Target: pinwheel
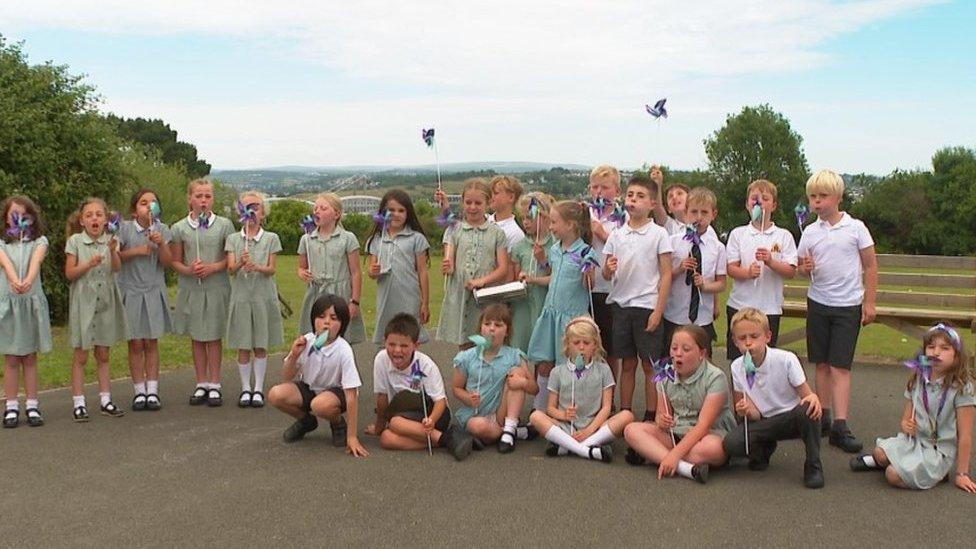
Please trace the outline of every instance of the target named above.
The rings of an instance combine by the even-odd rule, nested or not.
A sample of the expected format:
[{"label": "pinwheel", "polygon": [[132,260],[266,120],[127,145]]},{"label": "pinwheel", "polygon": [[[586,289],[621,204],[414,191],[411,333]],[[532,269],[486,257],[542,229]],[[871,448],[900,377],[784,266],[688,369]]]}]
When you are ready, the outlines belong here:
[{"label": "pinwheel", "polygon": [[26,267],[25,248],[25,242],[31,237],[31,228],[33,221],[29,215],[20,213],[15,211],[12,214],[6,234],[19,240],[21,245],[20,248],[21,260],[20,271],[19,275],[22,282],[25,276],[24,271]]},{"label": "pinwheel", "polygon": [[[665,408],[665,413],[672,416],[672,422],[675,418],[669,408],[665,389],[667,381],[676,382],[676,372],[669,356],[655,361],[652,366],[654,373],[651,382],[662,383],[662,389],[660,392],[663,397],[662,401]],[[674,434],[673,427],[669,427],[669,430],[672,442],[672,447],[676,446],[676,439]]]},{"label": "pinwheel", "polygon": [[438,190],[442,189],[441,181],[441,177],[439,163],[439,158],[435,136],[435,131],[433,127],[429,129],[422,129],[422,138],[428,148],[432,148],[434,150],[438,184]]},{"label": "pinwheel", "polygon": [[[422,405],[423,409],[424,419],[428,419],[428,414],[425,389],[423,383],[423,379],[427,377],[421,368],[419,359],[415,359],[410,368],[410,379],[411,387],[415,390],[420,390]],[[427,432],[427,442],[429,455],[432,455],[432,444],[430,434]]]},{"label": "pinwheel", "polygon": [[655,103],[653,107],[649,105],[645,104],[645,109],[654,119],[667,118],[668,114],[666,108],[665,109],[666,98],[662,98]]},{"label": "pinwheel", "polygon": [[[484,351],[490,346],[490,341],[485,337],[479,334],[468,336],[468,340],[475,345],[478,350],[477,354],[478,360],[477,392],[480,397],[482,390],[481,381],[484,362]],[[475,415],[479,414],[478,413],[479,406],[475,406]]]}]

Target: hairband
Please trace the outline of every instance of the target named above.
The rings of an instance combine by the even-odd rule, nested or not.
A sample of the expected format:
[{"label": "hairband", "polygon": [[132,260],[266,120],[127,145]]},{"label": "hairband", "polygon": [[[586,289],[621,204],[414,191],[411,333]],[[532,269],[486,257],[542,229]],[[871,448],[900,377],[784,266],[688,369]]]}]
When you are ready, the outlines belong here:
[{"label": "hairband", "polygon": [[927,334],[931,334],[934,332],[941,332],[947,335],[956,351],[961,351],[962,347],[962,341],[957,331],[953,328],[943,323],[938,323],[927,330]]},{"label": "hairband", "polygon": [[585,323],[597,329],[599,333],[599,328],[597,324],[596,324],[594,320],[588,317],[577,317],[569,322],[566,326],[567,331],[572,325],[579,323]]}]

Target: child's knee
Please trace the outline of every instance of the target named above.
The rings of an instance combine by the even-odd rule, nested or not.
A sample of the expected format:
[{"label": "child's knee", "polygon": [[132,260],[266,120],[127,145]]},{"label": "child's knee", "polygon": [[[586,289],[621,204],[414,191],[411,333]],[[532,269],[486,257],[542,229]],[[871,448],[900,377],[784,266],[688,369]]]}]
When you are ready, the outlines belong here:
[{"label": "child's knee", "polygon": [[396,435],[388,429],[385,429],[380,435],[380,442],[381,448],[388,450],[392,450],[397,449],[396,442]]},{"label": "child's knee", "polygon": [[885,452],[881,447],[876,447],[872,453],[873,457],[878,464],[887,465],[889,461]]},{"label": "child's knee", "polygon": [[322,398],[325,396],[323,395],[319,395],[313,399],[310,406],[313,413],[316,416],[328,419],[332,419],[338,417],[341,413],[340,405],[333,399]]},{"label": "child's knee", "polygon": [[547,414],[540,410],[534,410],[529,417],[529,421],[538,428],[540,425],[544,425],[550,421],[550,420]]},{"label": "child's knee", "polygon": [[145,352],[146,346],[143,339],[139,339],[129,340],[129,352],[136,354],[141,354]]},{"label": "child's knee", "polygon": [[885,470],[885,476],[888,483],[893,486],[901,488],[907,487],[904,482],[897,472],[893,467],[889,465]]},{"label": "child's knee", "polygon": [[629,410],[622,410],[610,418],[613,423],[620,426],[621,431],[634,422],[635,418],[634,414]]}]

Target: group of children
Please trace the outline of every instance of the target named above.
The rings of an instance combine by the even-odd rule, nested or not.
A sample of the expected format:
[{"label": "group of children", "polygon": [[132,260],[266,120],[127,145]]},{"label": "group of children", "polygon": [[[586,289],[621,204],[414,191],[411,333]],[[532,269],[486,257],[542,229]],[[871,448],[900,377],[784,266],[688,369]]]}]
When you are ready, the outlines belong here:
[{"label": "group of children", "polygon": [[[826,169],[811,177],[805,188],[816,221],[804,229],[799,245],[770,219],[778,206],[776,185],[762,179],[749,184],[745,206],[750,222],[732,231],[724,245],[712,227],[718,204],[711,190],[672,185],[664,195],[662,171],[632,177],[622,190],[617,169],[600,165],[591,171],[588,201],[556,201],[542,192],[524,194],[515,177],[474,178],[464,182],[460,214],[451,213],[442,192],[444,236],[444,300],[435,338],[458,345],[450,391],[458,405],[452,410],[439,369],[418,347],[430,339],[424,327],[430,319],[429,244],[408,193],[395,189],[384,194],[367,242],[366,274],[378,284],[373,342],[383,347],[374,359],[375,421],[363,429],[386,449],[447,450],[458,460],[491,443],[507,454],[519,440],[545,437],[549,456],[569,454],[605,462],[612,460],[612,440],[625,437],[628,464],[656,463],[659,478],[676,474],[704,482],[712,469],[744,456],[752,470],[764,470],[780,439],[801,438],[806,448],[803,484],[814,489],[824,484],[819,447],[822,432],[843,451],[859,454],[863,446],[847,426],[851,368],[859,327],[873,321],[877,270],[871,237],[864,224],[840,210],[844,180]],[[128,340],[135,410],[160,410],[158,339],[167,331],[190,336],[197,382],[189,404],[222,405],[220,365],[223,340],[238,352],[242,407],[263,407],[268,349],[283,342],[275,276],[280,239],[262,228],[268,207],[261,193],[244,192],[237,203],[241,229],[214,212],[214,187],[204,179],[188,187],[188,215],[169,228],[161,222],[161,206],[154,191],[143,189],[132,195],[130,220],[112,217],[104,201],[88,198],[69,222],[65,275],[71,283],[70,333],[74,354],[72,377],[75,421],[89,420],[82,387],[89,349],[98,364],[101,414],[122,416],[109,391],[108,350],[117,341]],[[328,420],[334,444],[359,457],[369,453],[359,439],[357,400],[361,380],[350,345],[365,341],[359,243],[341,224],[342,206],[337,195],[319,194],[299,247],[298,276],[308,285],[300,317],[300,332],[283,363],[284,382],[268,390],[267,403],[296,418],[283,437],[294,442]],[[884,469],[891,484],[927,489],[956,466],[956,485],[976,493],[967,471],[975,400],[967,356],[956,330],[940,324],[927,332],[922,360],[935,365],[910,381],[901,435],[852,460],[853,470]],[[25,375],[27,424],[43,425],[37,400],[37,354],[51,349],[50,323],[39,272],[48,247],[39,208],[25,196],[6,199],[1,209],[9,227],[0,246],[0,352],[6,355],[4,427],[19,423],[18,375]],[[816,389],[810,389],[796,355],[776,347],[785,281],[799,274],[809,277],[807,332],[808,359],[816,365]],[[729,275],[734,280],[727,307],[731,392],[725,374],[710,362],[719,302]],[[515,280],[526,284],[526,296],[508,303],[479,304],[473,292]],[[639,363],[645,376],[645,410],[639,422],[632,409]],[[179,274],[176,303],[170,308],[165,283],[166,267]],[[533,403],[528,425],[518,424],[526,399]]]}]

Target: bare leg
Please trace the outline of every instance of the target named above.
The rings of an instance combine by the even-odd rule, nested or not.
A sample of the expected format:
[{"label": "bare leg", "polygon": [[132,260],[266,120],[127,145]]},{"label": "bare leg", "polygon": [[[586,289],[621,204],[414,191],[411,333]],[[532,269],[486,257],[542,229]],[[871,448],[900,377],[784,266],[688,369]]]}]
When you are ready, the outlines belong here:
[{"label": "bare leg", "polygon": [[107,393],[111,391],[111,375],[109,359],[109,347],[103,346],[95,346],[93,354],[97,365],[97,374],[100,393]]},{"label": "bare leg", "polygon": [[[38,377],[37,356],[36,352],[21,358],[21,362],[24,372],[24,381],[25,391],[27,399],[37,400],[38,396]],[[14,395],[17,395],[15,389]]]},{"label": "bare leg", "polygon": [[619,383],[620,387],[620,404],[622,409],[632,409],[633,396],[636,383],[636,379],[637,357],[627,358],[622,359],[621,378]]},{"label": "bare leg", "polygon": [[886,479],[890,485],[900,488],[909,488],[893,467],[889,465],[885,470],[885,475]]},{"label": "bare leg", "polygon": [[830,375],[831,399],[833,405],[834,419],[839,420],[844,420],[848,419],[851,382],[851,371],[839,368],[829,367]]},{"label": "bare leg", "polygon": [[[426,448],[427,434],[420,422],[410,420],[400,416],[394,416],[389,423],[388,429],[399,435],[409,438],[418,443],[418,449]],[[430,432],[431,440],[433,444],[438,444],[441,436],[441,432],[435,429]]]},{"label": "bare leg", "polygon": [[75,348],[73,353],[72,370],[72,386],[73,396],[83,396],[83,388],[85,377],[85,369],[88,359],[88,351],[80,348]]},{"label": "bare leg", "polygon": [[[24,358],[12,355],[5,355],[5,365],[4,392],[8,400],[16,400],[19,392],[19,376],[20,366]],[[25,378],[27,378],[26,368],[25,364]],[[25,386],[27,385],[27,380],[25,379]],[[35,380],[36,378],[36,368],[35,370]]]},{"label": "bare leg", "polygon": [[872,453],[872,456],[879,467],[888,467],[890,464],[888,457],[884,451],[884,450],[877,446]]},{"label": "bare leg", "polygon": [[207,343],[205,342],[193,340],[191,343],[192,347],[193,358],[197,384],[208,383],[207,366]]},{"label": "bare leg", "polygon": [[722,465],[727,461],[727,457],[724,451],[722,438],[716,435],[708,434],[703,437],[686,455],[684,459],[693,464],[700,464],[704,463],[713,466],[718,466]]},{"label": "bare leg", "polygon": [[145,352],[146,376],[148,380],[159,381],[160,360],[158,344],[158,340],[154,339],[144,340]]},{"label": "bare leg", "polygon": [[310,405],[312,414],[319,418],[325,419],[331,423],[337,422],[342,419],[341,404],[338,398],[331,392],[325,391],[314,397]]},{"label": "bare leg", "polygon": [[472,417],[467,424],[467,431],[482,442],[486,444],[492,443],[498,440],[502,434],[502,428],[496,423],[491,422],[487,419],[483,417]]},{"label": "bare leg", "polygon": [[665,458],[672,448],[669,432],[661,429],[654,423],[646,422],[635,422],[626,426],[624,430],[624,437],[630,447],[640,455],[654,463],[660,463]]},{"label": "bare leg", "polygon": [[146,381],[146,355],[145,340],[140,339],[128,340],[128,362],[131,376],[134,384],[142,383]]},{"label": "bare leg", "polygon": [[824,363],[818,363],[816,367],[816,392],[820,400],[823,407],[827,409],[832,409],[832,397],[833,395],[831,381],[831,369],[829,365]]},{"label": "bare leg", "polygon": [[426,439],[422,442],[418,442],[412,438],[398,434],[389,429],[385,429],[380,436],[380,443],[382,448],[389,450],[421,450],[426,449]]},{"label": "bare leg", "polygon": [[653,368],[653,361],[646,357],[641,359],[641,364],[644,375],[645,403],[645,410],[649,412],[656,412],[657,406],[657,392],[655,384],[651,381],[654,375]]},{"label": "bare leg", "polygon": [[275,386],[270,389],[268,395],[268,401],[270,405],[291,416],[297,419],[302,419],[307,415],[303,408],[303,403],[301,395],[297,387],[294,383],[287,382]]},{"label": "bare leg", "polygon": [[206,342],[206,354],[207,380],[211,383],[219,384],[221,381],[221,368],[222,340],[216,340],[214,341]]}]

